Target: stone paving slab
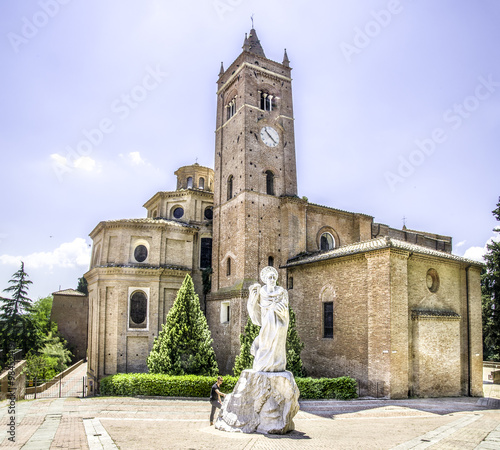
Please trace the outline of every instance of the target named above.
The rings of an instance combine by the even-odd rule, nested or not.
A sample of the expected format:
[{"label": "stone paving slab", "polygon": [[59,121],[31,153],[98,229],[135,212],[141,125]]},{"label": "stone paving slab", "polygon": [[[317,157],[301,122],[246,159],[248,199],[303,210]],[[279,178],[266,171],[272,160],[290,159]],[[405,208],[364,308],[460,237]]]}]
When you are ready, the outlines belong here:
[{"label": "stone paving slab", "polygon": [[[226,433],[209,426],[210,403],[205,399],[178,400],[110,397],[90,398],[44,399],[18,402],[18,423],[15,446],[4,440],[0,447],[50,449],[86,449],[103,448],[138,449],[229,449],[233,450],[284,449],[344,449],[361,448],[366,449],[416,448],[449,449],[500,448],[500,410],[481,406],[477,399],[469,398],[391,400],[319,401],[304,401],[295,419],[296,430],[285,436],[246,435],[239,433]],[[8,421],[0,402],[0,431],[5,431]]]}]

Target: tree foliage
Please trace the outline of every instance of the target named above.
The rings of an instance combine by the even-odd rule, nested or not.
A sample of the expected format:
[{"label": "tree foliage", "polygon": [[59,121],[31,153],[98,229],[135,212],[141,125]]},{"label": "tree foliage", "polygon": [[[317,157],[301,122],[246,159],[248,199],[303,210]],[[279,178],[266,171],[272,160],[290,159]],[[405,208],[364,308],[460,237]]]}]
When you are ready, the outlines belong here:
[{"label": "tree foliage", "polygon": [[83,277],[79,277],[81,278],[78,278],[78,284],[76,290],[86,295],[88,295],[88,284],[87,280]]},{"label": "tree foliage", "polygon": [[[482,290],[483,334],[483,351],[485,360],[491,360],[500,361],[500,241],[493,241],[487,245],[487,252],[485,256],[486,264],[486,269],[483,274],[481,280]],[[500,221],[500,197],[495,209],[492,212],[497,221]],[[493,231],[500,232],[500,227],[496,227]]]},{"label": "tree foliage", "polygon": [[67,343],[64,339],[57,335],[50,332],[45,336],[41,338],[41,347],[38,351],[33,349],[29,351],[26,357],[26,366],[25,373],[30,380],[34,378],[48,380],[53,378],[54,376],[68,368],[71,361],[72,354],[66,347]]},{"label": "tree foliage", "polygon": [[235,377],[239,377],[243,370],[252,368],[254,359],[254,357],[250,352],[251,346],[253,342],[258,335],[261,327],[257,325],[253,324],[251,318],[249,317],[243,331],[240,335],[240,354],[236,356],[234,365],[233,369],[233,373]]},{"label": "tree foliage", "polygon": [[305,376],[305,372],[300,355],[304,347],[304,343],[301,341],[296,328],[296,315],[292,308],[289,308],[290,316],[290,321],[287,336],[286,348],[287,352],[287,360],[286,369],[293,373],[295,377],[301,377]]},{"label": "tree foliage", "polygon": [[[304,346],[300,339],[296,329],[296,314],[290,306],[289,311],[290,319],[287,334],[286,349],[287,353],[286,358],[287,358],[286,369],[293,373],[295,377],[301,377],[306,375],[301,361],[300,354]],[[254,356],[250,354],[251,345],[260,332],[260,326],[253,324],[249,316],[243,332],[240,335],[240,354],[236,356],[233,372],[234,376],[238,377],[243,370],[252,368],[254,359]]]},{"label": "tree foliage", "polygon": [[188,274],[185,278],[175,301],[166,318],[166,323],[162,326],[162,330],[156,338],[147,362],[150,373],[162,373],[172,375],[184,375],[189,374],[211,376],[218,374],[218,368],[212,344],[213,340],[205,317],[200,308],[199,299],[195,292],[192,277]]},{"label": "tree foliage", "polygon": [[19,270],[13,274],[9,282],[10,286],[3,290],[11,295],[8,297],[0,297],[2,303],[0,307],[0,316],[2,345],[5,356],[12,348],[20,348],[26,351],[28,347],[27,337],[30,332],[27,313],[31,311],[32,301],[28,296],[29,285],[32,283],[24,269],[23,261]]}]

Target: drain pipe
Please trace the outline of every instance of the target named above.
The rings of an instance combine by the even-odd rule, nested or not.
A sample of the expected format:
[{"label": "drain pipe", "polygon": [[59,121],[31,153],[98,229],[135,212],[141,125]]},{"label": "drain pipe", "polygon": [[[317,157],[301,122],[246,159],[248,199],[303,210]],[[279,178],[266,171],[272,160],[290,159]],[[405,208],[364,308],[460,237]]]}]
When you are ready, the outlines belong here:
[{"label": "drain pipe", "polygon": [[467,351],[468,373],[467,396],[471,397],[471,349],[470,326],[470,307],[469,302],[470,304],[469,285],[469,270],[472,265],[468,265],[465,269],[466,281],[465,279],[466,285],[466,300],[467,322]]}]

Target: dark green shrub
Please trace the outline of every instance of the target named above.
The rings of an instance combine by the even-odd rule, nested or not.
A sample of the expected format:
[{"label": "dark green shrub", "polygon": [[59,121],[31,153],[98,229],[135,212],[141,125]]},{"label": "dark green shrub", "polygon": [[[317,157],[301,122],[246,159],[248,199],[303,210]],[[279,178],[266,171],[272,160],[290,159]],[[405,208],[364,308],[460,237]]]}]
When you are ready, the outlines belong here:
[{"label": "dark green shrub", "polygon": [[[216,381],[216,377],[200,376],[193,375],[173,376],[162,374],[141,373],[137,374],[117,374],[103,378],[100,383],[100,391],[101,395],[118,396],[135,396],[139,395],[150,396],[183,397],[209,397],[211,387]],[[300,399],[338,399],[345,400],[357,397],[355,380],[348,377],[322,378],[318,379],[308,378],[295,378],[301,394]],[[239,378],[230,376],[224,376],[224,381],[220,388],[222,392],[229,393],[233,390]]]}]

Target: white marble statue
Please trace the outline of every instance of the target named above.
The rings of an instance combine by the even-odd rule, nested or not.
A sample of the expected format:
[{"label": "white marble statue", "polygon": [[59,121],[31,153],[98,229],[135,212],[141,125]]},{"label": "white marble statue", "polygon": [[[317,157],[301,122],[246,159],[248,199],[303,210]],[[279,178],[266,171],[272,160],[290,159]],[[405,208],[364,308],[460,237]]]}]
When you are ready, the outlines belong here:
[{"label": "white marble statue", "polygon": [[275,434],[284,434],[295,429],[293,418],[299,410],[298,400],[300,393],[292,373],[286,370],[286,340],[289,323],[288,294],[284,288],[275,285],[279,274],[273,267],[265,267],[261,272],[260,276],[265,285],[254,284],[249,289],[247,308],[253,324],[261,326],[260,332],[252,344],[251,352],[254,357],[253,369],[243,370],[232,393],[226,396],[214,428],[219,430],[233,432]]},{"label": "white marble statue", "polygon": [[262,282],[266,284],[262,287],[257,283],[250,286],[247,307],[252,323],[261,326],[260,333],[254,341],[251,348],[251,353],[254,357],[253,370],[265,372],[280,372],[286,370],[286,341],[289,322],[288,294],[285,288],[275,285],[279,275],[275,268],[269,266],[262,269],[260,275]]}]

